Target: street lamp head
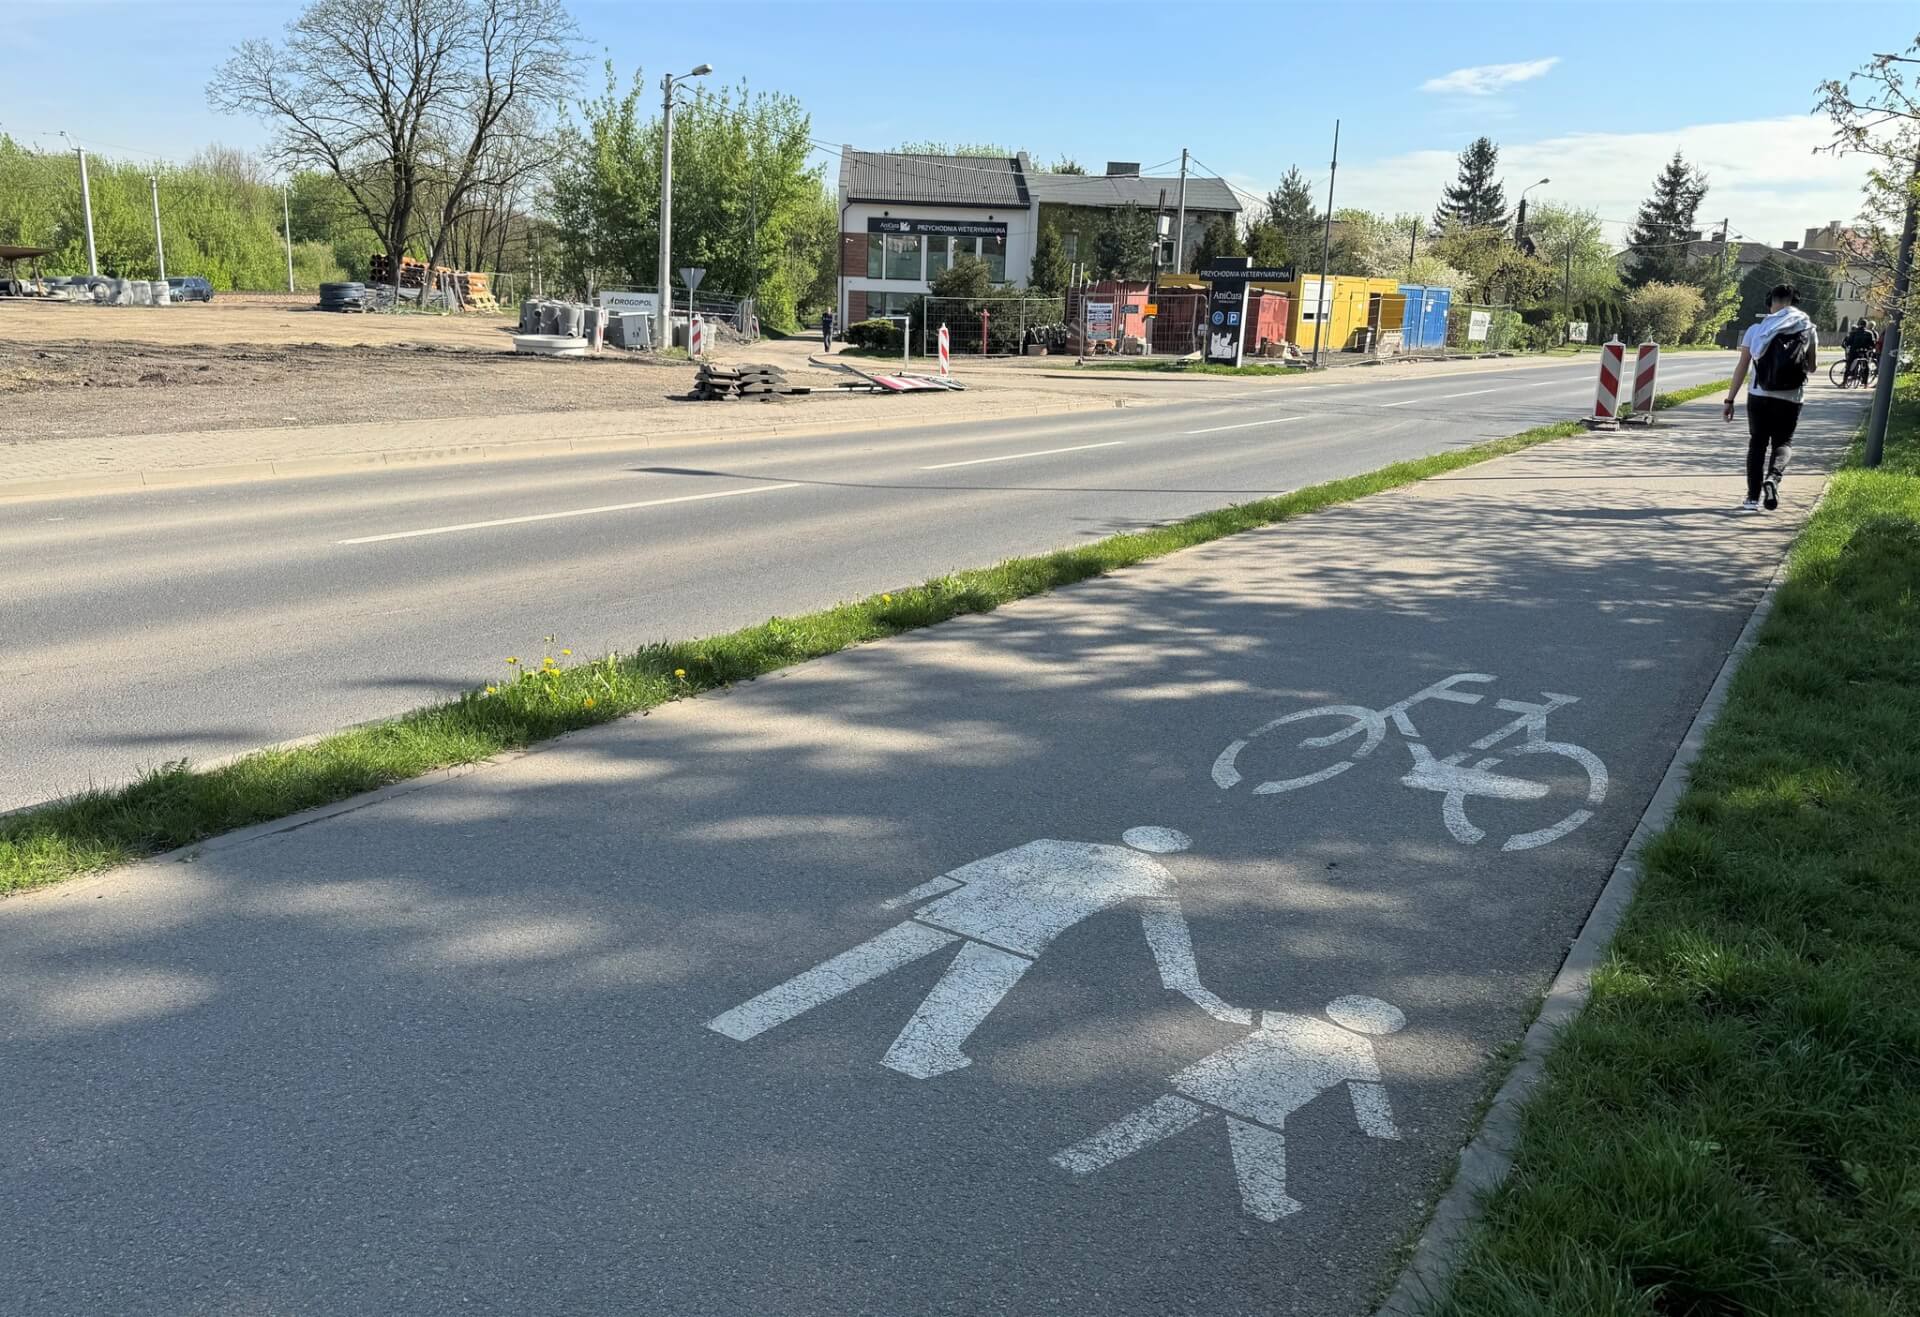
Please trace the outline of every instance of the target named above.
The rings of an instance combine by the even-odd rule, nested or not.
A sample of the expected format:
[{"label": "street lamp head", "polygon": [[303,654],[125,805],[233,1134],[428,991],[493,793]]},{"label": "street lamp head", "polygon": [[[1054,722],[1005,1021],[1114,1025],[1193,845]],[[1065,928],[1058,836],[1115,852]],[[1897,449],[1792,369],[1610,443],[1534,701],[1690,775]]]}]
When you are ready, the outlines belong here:
[{"label": "street lamp head", "polygon": [[705,63],[701,63],[693,68],[687,76],[692,77],[704,76],[712,72],[712,65]]}]

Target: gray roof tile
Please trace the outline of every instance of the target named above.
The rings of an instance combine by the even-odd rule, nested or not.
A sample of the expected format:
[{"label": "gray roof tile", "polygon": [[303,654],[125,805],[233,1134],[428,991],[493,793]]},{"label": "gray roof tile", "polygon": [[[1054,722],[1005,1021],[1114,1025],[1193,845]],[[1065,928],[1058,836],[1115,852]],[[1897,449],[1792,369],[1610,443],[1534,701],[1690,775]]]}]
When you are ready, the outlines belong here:
[{"label": "gray roof tile", "polygon": [[[1179,194],[1179,177],[1079,175],[1036,172],[1027,176],[1029,189],[1035,199],[1042,203],[1110,207],[1132,204],[1148,209],[1156,209],[1163,187],[1170,210],[1176,205]],[[1223,179],[1188,175],[1185,200],[1188,210],[1235,213],[1242,209],[1238,199]]]},{"label": "gray roof tile", "polygon": [[843,147],[839,189],[845,199],[885,202],[1027,207],[1028,197],[1021,165],[1015,158],[918,155],[860,151]]}]

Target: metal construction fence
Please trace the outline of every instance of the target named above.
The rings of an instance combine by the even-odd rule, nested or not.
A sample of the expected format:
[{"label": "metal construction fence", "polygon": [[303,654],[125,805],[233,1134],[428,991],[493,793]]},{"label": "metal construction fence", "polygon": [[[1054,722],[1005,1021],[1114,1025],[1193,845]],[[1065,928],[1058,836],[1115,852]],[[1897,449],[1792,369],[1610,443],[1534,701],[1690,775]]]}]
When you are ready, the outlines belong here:
[{"label": "metal construction fence", "polygon": [[1056,297],[1020,297],[958,298],[928,296],[917,299],[911,310],[913,320],[911,350],[923,356],[937,355],[939,327],[947,326],[951,355],[1019,355],[1035,345],[1054,351],[1065,350],[1068,330],[1064,299]]}]

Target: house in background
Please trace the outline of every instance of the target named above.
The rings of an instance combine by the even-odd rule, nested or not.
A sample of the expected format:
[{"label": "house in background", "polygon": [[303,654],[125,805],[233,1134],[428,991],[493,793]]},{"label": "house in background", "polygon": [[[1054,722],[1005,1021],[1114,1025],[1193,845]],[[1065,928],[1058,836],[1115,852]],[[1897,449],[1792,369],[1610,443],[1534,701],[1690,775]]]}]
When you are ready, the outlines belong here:
[{"label": "house in background", "polygon": [[[1159,214],[1163,203],[1170,222],[1177,216],[1181,191],[1179,176],[1143,176],[1137,163],[1109,162],[1103,175],[1082,175],[1042,172],[1029,174],[1028,186],[1039,208],[1039,226],[1056,231],[1069,262],[1090,260],[1093,236],[1109,212],[1131,205],[1150,215]],[[1186,222],[1180,259],[1174,260],[1175,225],[1169,224],[1169,236],[1163,241],[1158,264],[1162,270],[1187,269],[1208,223],[1220,217],[1237,226],[1242,209],[1231,188],[1222,179],[1189,175],[1185,187]]]},{"label": "house in background", "polygon": [[847,325],[875,316],[908,313],[937,277],[963,254],[985,261],[995,282],[1025,287],[1032,266],[1036,215],[1028,180],[1032,165],[1024,153],[1011,157],[940,156],[858,151],[849,146],[842,148],[839,186],[841,261],[840,323]]}]

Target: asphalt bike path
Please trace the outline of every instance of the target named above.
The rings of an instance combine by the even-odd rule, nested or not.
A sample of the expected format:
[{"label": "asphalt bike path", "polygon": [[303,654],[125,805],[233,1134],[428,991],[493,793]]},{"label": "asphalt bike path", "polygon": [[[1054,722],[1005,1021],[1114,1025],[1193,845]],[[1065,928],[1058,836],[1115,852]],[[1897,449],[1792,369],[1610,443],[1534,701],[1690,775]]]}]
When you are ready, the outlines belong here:
[{"label": "asphalt bike path", "polygon": [[1858,400],[1822,391],[1810,402],[1780,512],[1738,514],[1744,433],[1701,404],[1654,429],[1569,440],[585,732],[498,766],[409,785],[285,826],[0,904],[0,1085],[11,1127],[0,1153],[0,1313],[449,1312],[1322,1314],[1365,1312],[1452,1166],[1499,1047],[1518,1036],[1858,416]]},{"label": "asphalt bike path", "polygon": [[[0,759],[0,809],[24,805],[181,757],[203,760],[394,713],[478,685],[547,633],[580,655],[720,631],[1027,553],[1038,552],[1505,434],[1582,410],[1591,394],[1591,362],[1419,379],[1224,391],[1178,405],[893,432],[664,448],[654,453],[482,464],[0,506],[0,609],[18,669],[0,699],[9,752]],[[1662,374],[1668,388],[1726,371],[1724,359],[1679,354]]]}]

